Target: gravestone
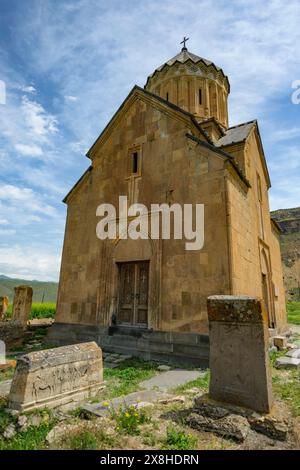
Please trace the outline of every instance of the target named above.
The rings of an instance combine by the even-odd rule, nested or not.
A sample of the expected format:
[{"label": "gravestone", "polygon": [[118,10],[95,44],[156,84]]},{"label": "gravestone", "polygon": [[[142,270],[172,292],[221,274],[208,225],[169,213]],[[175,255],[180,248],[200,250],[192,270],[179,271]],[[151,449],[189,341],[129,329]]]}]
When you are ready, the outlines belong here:
[{"label": "gravestone", "polygon": [[0,296],[0,321],[4,321],[6,319],[6,315],[9,302],[8,297],[6,296]]},{"label": "gravestone", "polygon": [[13,320],[17,320],[21,321],[23,325],[26,325],[30,315],[32,303],[32,299],[33,291],[31,287],[26,285],[22,285],[14,288],[15,293],[13,303],[13,309],[12,316]]},{"label": "gravestone", "polygon": [[216,400],[246,407],[259,412],[269,412],[273,403],[268,353],[268,338],[267,315],[262,302],[258,299],[245,296],[210,296],[207,301],[209,324],[210,346],[210,368],[211,374],[209,396]]},{"label": "gravestone", "polygon": [[51,408],[75,402],[85,399],[97,393],[103,384],[103,375],[102,352],[95,342],[89,342],[29,353],[19,358],[13,379],[9,397],[9,408],[23,411],[44,407],[49,407]]}]

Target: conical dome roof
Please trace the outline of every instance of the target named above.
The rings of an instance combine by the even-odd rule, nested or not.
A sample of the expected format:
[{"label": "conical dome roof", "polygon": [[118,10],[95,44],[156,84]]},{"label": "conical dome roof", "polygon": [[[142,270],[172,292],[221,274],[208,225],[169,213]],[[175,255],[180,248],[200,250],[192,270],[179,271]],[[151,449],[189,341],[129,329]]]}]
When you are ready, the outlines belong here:
[{"label": "conical dome roof", "polygon": [[[195,116],[200,121],[213,118],[224,127],[228,128],[228,95],[230,92],[230,86],[228,78],[220,67],[217,66],[212,62],[188,51],[187,47],[183,47],[180,52],[156,69],[152,74],[148,76],[145,88],[148,91],[172,103]],[[185,37],[183,43],[187,40]]]},{"label": "conical dome roof", "polygon": [[229,88],[229,83],[228,78],[220,67],[216,66],[213,62],[203,58],[197,55],[192,53],[184,46],[181,51],[173,57],[159,67],[155,69],[153,73],[148,76],[147,81],[145,88],[147,87],[148,82],[157,72],[161,72],[165,67],[170,67],[177,63],[183,64],[189,60],[196,64],[200,64],[201,62],[207,66],[207,67],[212,66],[216,72],[219,72],[225,77]]}]

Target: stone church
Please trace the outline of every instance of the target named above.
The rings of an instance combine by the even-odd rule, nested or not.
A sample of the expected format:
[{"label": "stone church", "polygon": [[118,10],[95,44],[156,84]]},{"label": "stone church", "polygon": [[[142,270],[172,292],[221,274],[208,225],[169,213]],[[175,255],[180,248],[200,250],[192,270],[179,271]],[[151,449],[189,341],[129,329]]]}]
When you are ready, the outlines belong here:
[{"label": "stone church", "polygon": [[[207,297],[216,294],[246,295],[263,298],[267,310],[270,332],[279,333],[286,331],[286,313],[279,240],[280,227],[270,218],[268,192],[271,184],[257,120],[228,127],[228,109],[229,81],[223,70],[210,61],[189,52],[184,41],[184,47],[177,55],[155,70],[148,78],[144,89],[135,86],[87,153],[91,165],[63,200],[68,207],[61,268],[56,319],[49,335],[52,342],[58,344],[95,340],[104,350],[131,354],[147,359],[163,359],[200,364],[207,364],[209,344],[207,312]],[[100,240],[96,235],[96,209],[100,203],[110,203],[117,207],[120,194],[127,196],[129,203],[141,203],[148,207],[153,203],[204,204],[204,244],[201,250],[186,251],[184,239],[130,239]]]}]

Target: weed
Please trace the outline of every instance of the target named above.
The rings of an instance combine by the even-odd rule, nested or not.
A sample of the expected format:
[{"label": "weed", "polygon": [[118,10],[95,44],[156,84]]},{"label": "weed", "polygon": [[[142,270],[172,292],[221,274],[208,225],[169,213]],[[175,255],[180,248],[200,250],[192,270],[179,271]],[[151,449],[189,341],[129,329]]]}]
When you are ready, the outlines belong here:
[{"label": "weed", "polygon": [[169,426],[167,429],[167,434],[166,438],[163,443],[163,449],[174,450],[194,450],[196,447],[197,439],[193,436],[191,434],[187,434],[183,431],[178,431],[174,426]]},{"label": "weed", "polygon": [[136,406],[132,405],[129,406],[125,404],[122,406],[120,406],[118,410],[111,408],[111,414],[112,418],[116,421],[117,425],[116,430],[131,435],[136,435],[140,434],[139,426],[143,424],[149,423],[151,419],[145,411],[146,410],[139,410]]}]

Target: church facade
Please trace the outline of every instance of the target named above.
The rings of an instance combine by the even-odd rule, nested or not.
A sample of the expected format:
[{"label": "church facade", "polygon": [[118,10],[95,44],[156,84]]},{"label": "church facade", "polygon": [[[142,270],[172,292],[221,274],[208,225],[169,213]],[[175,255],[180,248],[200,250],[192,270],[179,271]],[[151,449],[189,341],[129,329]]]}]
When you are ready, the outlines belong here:
[{"label": "church facade", "polygon": [[[131,354],[148,359],[166,359],[204,364],[208,360],[209,337],[206,303],[208,296],[218,294],[245,295],[263,298],[268,313],[269,327],[273,332],[284,333],[287,327],[279,239],[279,226],[270,218],[268,193],[271,184],[258,125],[255,120],[228,128],[228,97],[230,90],[228,78],[218,66],[191,53],[184,46],[180,53],[160,67],[149,77],[144,89],[135,86],[89,151],[90,166],[64,200],[68,207],[60,277],[56,319],[49,336],[56,345],[93,339],[105,350]],[[153,239],[150,234],[135,240],[129,237],[101,240],[96,236],[97,208],[101,203],[109,203],[118,208],[119,195],[127,196],[128,204],[139,203],[149,208],[152,204],[204,204],[204,246],[199,250],[186,250],[184,239]],[[117,227],[121,222],[117,214],[116,221]]]}]

